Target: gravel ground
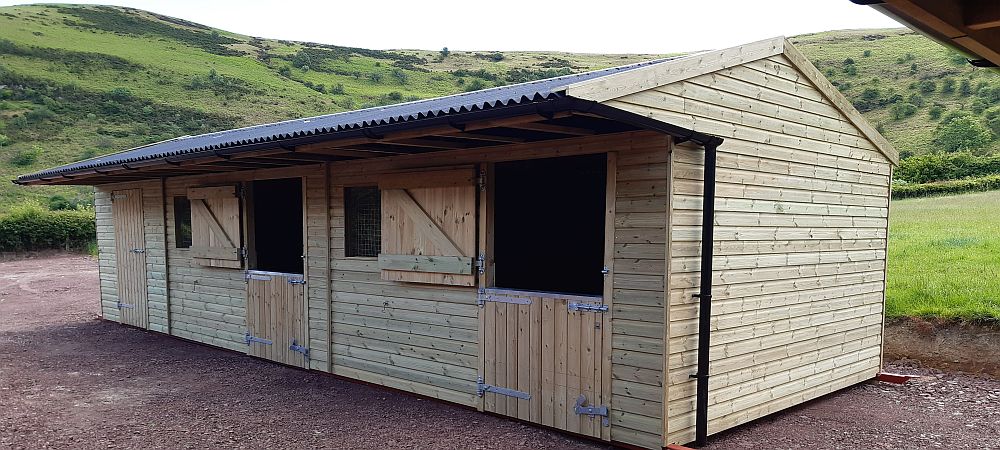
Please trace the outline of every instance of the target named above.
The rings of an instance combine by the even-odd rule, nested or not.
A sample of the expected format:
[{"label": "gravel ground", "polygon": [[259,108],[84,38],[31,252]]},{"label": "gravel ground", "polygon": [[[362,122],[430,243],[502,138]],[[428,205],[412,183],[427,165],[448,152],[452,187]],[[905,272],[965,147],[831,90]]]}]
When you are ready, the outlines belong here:
[{"label": "gravel ground", "polygon": [[[97,266],[92,259],[77,255],[0,263],[0,448],[317,448],[604,448],[599,444],[458,407],[283,366],[98,320]],[[768,448],[1000,448],[1000,380],[953,373],[945,373],[903,364],[889,369],[923,376],[903,386],[870,382],[713,437],[710,449]]]}]

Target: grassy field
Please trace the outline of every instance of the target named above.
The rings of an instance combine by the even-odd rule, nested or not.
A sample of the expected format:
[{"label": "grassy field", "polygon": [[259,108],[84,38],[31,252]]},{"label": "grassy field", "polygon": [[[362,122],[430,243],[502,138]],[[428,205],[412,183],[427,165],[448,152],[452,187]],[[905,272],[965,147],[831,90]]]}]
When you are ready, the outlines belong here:
[{"label": "grassy field", "polygon": [[1000,191],[953,196],[900,200],[891,202],[888,268],[887,317],[919,316],[981,321],[1000,321]]}]

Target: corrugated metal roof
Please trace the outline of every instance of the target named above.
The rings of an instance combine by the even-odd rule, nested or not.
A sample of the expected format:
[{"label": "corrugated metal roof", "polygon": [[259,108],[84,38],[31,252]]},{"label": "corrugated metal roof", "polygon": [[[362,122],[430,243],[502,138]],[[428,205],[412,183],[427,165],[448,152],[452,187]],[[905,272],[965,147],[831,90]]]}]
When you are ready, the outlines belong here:
[{"label": "corrugated metal roof", "polygon": [[23,182],[107,166],[169,157],[244,145],[257,144],[294,138],[407,122],[446,115],[553,100],[564,96],[562,89],[567,85],[662,62],[672,58],[667,58],[578,74],[575,74],[418,101],[259,125],[193,136],[187,136],[156,143],[121,152],[65,165],[19,177],[15,182]]}]

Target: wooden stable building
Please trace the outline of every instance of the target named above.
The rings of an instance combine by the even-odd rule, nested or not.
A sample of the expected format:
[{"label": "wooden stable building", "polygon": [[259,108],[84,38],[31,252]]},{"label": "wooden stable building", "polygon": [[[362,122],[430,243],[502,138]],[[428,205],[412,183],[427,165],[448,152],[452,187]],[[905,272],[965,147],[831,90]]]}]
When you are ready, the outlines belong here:
[{"label": "wooden stable building", "polygon": [[103,317],[114,321],[291,365],[373,383],[604,440],[651,448],[692,441],[874,377],[880,371],[890,176],[898,154],[788,41],[778,38],[733,48],[415,102],[180,138],[20,177],[16,183],[95,185]]}]

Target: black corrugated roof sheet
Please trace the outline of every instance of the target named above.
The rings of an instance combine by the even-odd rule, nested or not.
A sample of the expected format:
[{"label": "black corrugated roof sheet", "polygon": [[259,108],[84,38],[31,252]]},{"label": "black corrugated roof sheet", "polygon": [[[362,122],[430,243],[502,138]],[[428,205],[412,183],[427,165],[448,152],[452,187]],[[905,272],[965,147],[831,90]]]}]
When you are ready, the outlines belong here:
[{"label": "black corrugated roof sheet", "polygon": [[662,59],[618,67],[564,76],[399,104],[291,120],[178,138],[49,169],[20,177],[14,181],[19,183],[113,165],[156,159],[239,146],[262,143],[412,121],[446,115],[553,100],[564,96],[563,89],[570,84],[658,63],[668,59]]}]

